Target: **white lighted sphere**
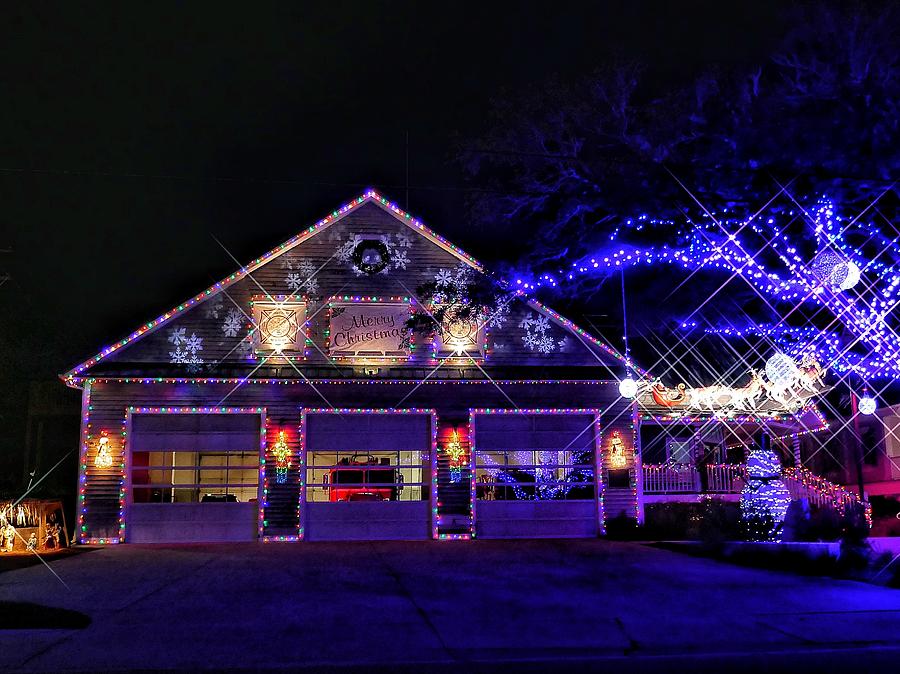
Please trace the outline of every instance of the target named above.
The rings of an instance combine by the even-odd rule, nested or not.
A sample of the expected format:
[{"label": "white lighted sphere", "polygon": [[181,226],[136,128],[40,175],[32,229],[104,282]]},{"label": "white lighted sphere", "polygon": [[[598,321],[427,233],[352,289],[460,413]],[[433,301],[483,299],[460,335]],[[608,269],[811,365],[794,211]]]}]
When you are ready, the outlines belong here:
[{"label": "white lighted sphere", "polygon": [[776,353],[767,360],[765,370],[768,379],[773,383],[780,386],[784,386],[792,382],[797,375],[798,371],[796,363],[791,357],[781,353]]},{"label": "white lighted sphere", "polygon": [[621,381],[620,381],[618,389],[621,396],[625,398],[632,399],[637,395],[638,387],[637,383],[631,377],[627,377]]},{"label": "white lighted sphere", "polygon": [[840,283],[838,287],[842,290],[848,290],[854,287],[860,281],[860,268],[853,262],[849,260],[846,264],[846,275]]},{"label": "white lighted sphere", "polygon": [[876,409],[876,403],[875,399],[870,396],[865,396],[860,398],[858,402],[858,410],[861,414],[866,415],[870,415],[874,413]]}]

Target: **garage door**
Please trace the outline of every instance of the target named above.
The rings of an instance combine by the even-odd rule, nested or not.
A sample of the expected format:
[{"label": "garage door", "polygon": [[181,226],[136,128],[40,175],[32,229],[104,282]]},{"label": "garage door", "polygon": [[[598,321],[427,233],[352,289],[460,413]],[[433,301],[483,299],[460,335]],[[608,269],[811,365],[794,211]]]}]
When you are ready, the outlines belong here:
[{"label": "garage door", "polygon": [[592,414],[476,414],[473,418],[476,478],[475,529],[477,538],[584,537],[598,536],[599,508],[595,485],[595,420]]},{"label": "garage door", "polygon": [[305,492],[305,535],[308,540],[408,540],[430,538],[431,418],[429,414],[360,413],[309,413],[305,415],[306,483]]},{"label": "garage door", "polygon": [[261,415],[257,414],[133,414],[131,423],[129,468],[131,485],[127,516],[126,540],[130,542],[195,542],[248,541],[257,539]]}]

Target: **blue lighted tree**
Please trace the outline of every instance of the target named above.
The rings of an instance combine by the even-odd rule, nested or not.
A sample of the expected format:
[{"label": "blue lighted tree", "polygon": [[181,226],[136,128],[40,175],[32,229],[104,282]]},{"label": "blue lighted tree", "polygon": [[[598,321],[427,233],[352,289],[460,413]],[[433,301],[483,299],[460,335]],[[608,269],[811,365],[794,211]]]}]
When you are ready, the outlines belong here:
[{"label": "blue lighted tree", "polygon": [[[900,342],[896,312],[900,259],[897,231],[891,223],[900,210],[893,179],[900,169],[900,51],[900,18],[895,7],[847,6],[784,7],[786,31],[768,59],[758,63],[706,70],[686,83],[665,87],[659,75],[631,63],[607,68],[578,83],[552,82],[539,92],[498,101],[494,129],[460,151],[464,166],[483,189],[471,202],[476,219],[496,227],[534,227],[533,235],[515,237],[522,245],[516,285],[525,289],[573,287],[585,295],[613,272],[664,264],[682,271],[675,283],[682,293],[707,293],[733,276],[728,296],[740,296],[741,311],[680,314],[676,302],[655,313],[684,328],[764,340],[793,356],[813,350],[828,367],[868,378],[900,378]],[[697,272],[719,276],[708,283],[680,283]]]}]

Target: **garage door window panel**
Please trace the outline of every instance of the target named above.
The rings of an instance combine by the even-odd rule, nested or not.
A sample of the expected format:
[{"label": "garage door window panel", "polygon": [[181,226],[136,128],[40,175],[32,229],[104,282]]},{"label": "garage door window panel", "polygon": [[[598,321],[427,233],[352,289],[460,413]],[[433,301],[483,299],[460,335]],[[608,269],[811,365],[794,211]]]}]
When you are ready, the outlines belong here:
[{"label": "garage door window panel", "polygon": [[476,497],[480,500],[593,500],[595,496],[595,479],[594,470],[595,442],[594,419],[587,415],[502,415],[504,416],[476,417]]},{"label": "garage door window panel", "polygon": [[133,420],[132,477],[132,498],[134,503],[199,503],[252,502],[258,500],[259,478],[259,417],[255,415],[191,415],[136,415]]},{"label": "garage door window panel", "polygon": [[431,476],[429,452],[421,450],[431,444],[430,417],[426,415],[386,414],[332,414],[310,413],[306,419],[307,449],[307,481],[306,498],[307,502],[400,501],[427,501]]}]

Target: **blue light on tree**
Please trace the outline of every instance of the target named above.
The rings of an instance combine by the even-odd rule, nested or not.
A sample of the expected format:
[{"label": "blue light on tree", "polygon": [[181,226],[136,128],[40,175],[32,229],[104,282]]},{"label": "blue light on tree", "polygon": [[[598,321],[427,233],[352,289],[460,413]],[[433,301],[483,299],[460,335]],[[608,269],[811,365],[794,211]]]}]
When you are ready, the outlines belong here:
[{"label": "blue light on tree", "polygon": [[[779,316],[774,324],[738,321],[731,325],[705,328],[705,333],[739,337],[766,336],[787,356],[797,359],[802,353],[814,351],[821,361],[840,374],[853,373],[865,379],[900,379],[900,237],[860,218],[847,218],[837,215],[832,201],[821,199],[811,208],[738,219],[727,213],[706,215],[681,227],[669,220],[638,219],[663,234],[678,233],[682,237],[677,246],[669,244],[643,246],[623,242],[631,232],[637,232],[636,220],[625,221],[616,230],[607,246],[557,272],[533,276],[518,274],[515,285],[526,292],[608,275],[626,268],[672,265],[690,273],[701,270],[719,272],[748,282],[776,312],[789,317],[793,324]],[[828,316],[823,328],[795,324],[804,314]],[[695,320],[684,324],[685,329],[697,328]],[[797,307],[809,308],[808,312],[796,311]]]}]

